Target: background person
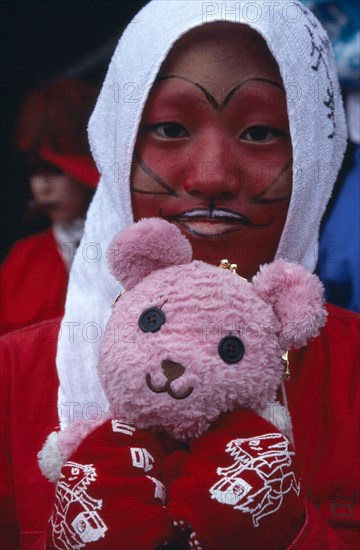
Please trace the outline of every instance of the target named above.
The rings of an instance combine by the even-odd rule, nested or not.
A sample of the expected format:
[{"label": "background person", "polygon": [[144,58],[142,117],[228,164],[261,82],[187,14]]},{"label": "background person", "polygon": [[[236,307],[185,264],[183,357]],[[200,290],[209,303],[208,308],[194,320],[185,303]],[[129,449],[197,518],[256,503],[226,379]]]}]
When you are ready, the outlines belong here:
[{"label": "background person", "polygon": [[83,233],[85,215],[98,181],[99,175],[91,156],[87,139],[87,124],[97,96],[97,88],[78,79],[63,78],[45,84],[31,92],[25,100],[15,129],[15,145],[25,159],[33,199],[30,204],[33,219],[37,211],[46,215],[51,228],[16,242],[2,265],[0,275],[1,289],[0,324],[2,333],[63,314],[69,269],[75,252]]}]

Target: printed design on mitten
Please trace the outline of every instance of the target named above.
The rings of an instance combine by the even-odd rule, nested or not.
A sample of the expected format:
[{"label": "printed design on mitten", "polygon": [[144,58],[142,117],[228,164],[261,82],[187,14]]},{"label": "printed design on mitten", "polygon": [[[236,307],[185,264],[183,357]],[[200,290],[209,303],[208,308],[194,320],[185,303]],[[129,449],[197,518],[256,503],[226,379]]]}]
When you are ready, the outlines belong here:
[{"label": "printed design on mitten", "polygon": [[164,485],[161,481],[156,478],[149,476],[146,477],[153,482],[155,486],[154,491],[154,498],[161,500],[162,504],[165,505],[167,500],[167,493],[166,489]]},{"label": "printed design on mitten", "polygon": [[102,509],[102,500],[93,498],[87,492],[89,485],[95,481],[97,476],[96,470],[92,464],[86,464],[84,465],[69,461],[63,466],[56,490],[54,509],[53,515],[51,519],[52,531],[52,536],[54,548],[61,550],[65,549],[78,550],[84,547],[87,543],[96,541],[105,535],[107,527],[97,511]]},{"label": "printed design on mitten", "polygon": [[226,450],[235,460],[233,465],[223,468],[217,468],[217,474],[222,477],[210,488],[211,498],[216,500],[220,503],[230,505],[236,510],[251,514],[254,527],[258,527],[261,519],[267,515],[275,513],[282,505],[284,495],[292,490],[299,496],[300,490],[300,484],[291,468],[292,464],[292,456],[296,453],[289,449],[289,442],[285,436],[280,433],[269,433],[249,438],[234,439],[227,444]]},{"label": "printed design on mitten", "polygon": [[121,433],[125,435],[133,436],[136,431],[136,428],[130,424],[118,419],[113,419],[111,422],[112,427],[112,431],[115,433]]},{"label": "printed design on mitten", "polygon": [[151,470],[155,461],[154,458],[145,448],[131,447],[130,450],[132,462],[133,467],[142,469],[146,472]]}]

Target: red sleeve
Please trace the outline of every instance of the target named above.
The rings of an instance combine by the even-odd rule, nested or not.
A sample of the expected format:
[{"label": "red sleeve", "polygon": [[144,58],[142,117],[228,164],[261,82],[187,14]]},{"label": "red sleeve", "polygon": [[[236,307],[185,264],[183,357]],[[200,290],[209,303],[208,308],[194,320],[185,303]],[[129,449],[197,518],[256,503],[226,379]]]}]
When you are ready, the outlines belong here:
[{"label": "red sleeve", "polygon": [[[347,549],[358,549],[360,545],[359,527],[360,521],[359,491],[360,487],[360,448],[359,443],[360,421],[360,386],[359,381],[360,318],[358,314],[329,305],[329,318],[319,337],[308,344],[308,346],[290,354],[291,380],[285,384],[289,406],[293,422],[295,445],[301,473],[307,497],[315,508],[308,516],[307,527],[303,534],[309,533],[314,540],[317,532],[322,542],[324,531],[324,519],[330,527],[326,536],[331,537],[331,528],[337,532]],[[337,540],[334,532],[333,541]]]},{"label": "red sleeve", "polygon": [[0,425],[1,447],[0,455],[1,465],[1,514],[1,548],[17,548],[37,550],[44,548],[46,527],[53,505],[54,487],[41,474],[37,461],[37,454],[41,448],[48,434],[56,428],[58,423],[57,406],[57,393],[58,383],[55,366],[55,352],[60,321],[54,320],[30,327],[4,336],[0,341],[0,378],[1,420]]},{"label": "red sleeve", "polygon": [[52,230],[50,229],[19,241],[15,243],[1,267],[0,272],[0,334],[4,334],[26,326],[62,315],[68,280],[68,273],[63,260],[59,254]]},{"label": "red sleeve", "polygon": [[17,548],[19,541],[19,529],[16,510],[14,484],[13,477],[11,455],[11,438],[9,417],[10,415],[10,375],[9,373],[10,365],[8,349],[1,345],[0,352],[1,377],[0,390],[1,416],[0,427],[0,468],[1,476],[0,499],[0,539],[4,548]]},{"label": "red sleeve", "polygon": [[337,532],[329,526],[329,525],[310,502],[306,502],[306,520],[302,529],[296,538],[287,550],[307,550],[311,549],[322,550],[343,550],[347,547]]}]

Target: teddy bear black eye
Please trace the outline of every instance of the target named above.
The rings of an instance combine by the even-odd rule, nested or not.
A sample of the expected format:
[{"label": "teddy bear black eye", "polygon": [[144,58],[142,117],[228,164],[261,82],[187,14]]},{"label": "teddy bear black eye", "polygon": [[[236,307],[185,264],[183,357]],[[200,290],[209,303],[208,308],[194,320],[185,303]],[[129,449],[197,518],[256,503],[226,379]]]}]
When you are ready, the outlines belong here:
[{"label": "teddy bear black eye", "polygon": [[140,315],[139,321],[139,325],[140,329],[144,332],[151,332],[153,333],[158,331],[165,322],[165,315],[161,309],[154,307],[147,309]]},{"label": "teddy bear black eye", "polygon": [[244,354],[244,347],[243,343],[239,338],[235,336],[229,335],[221,339],[218,345],[218,351],[220,356],[226,363],[230,364],[239,362],[242,358]]}]

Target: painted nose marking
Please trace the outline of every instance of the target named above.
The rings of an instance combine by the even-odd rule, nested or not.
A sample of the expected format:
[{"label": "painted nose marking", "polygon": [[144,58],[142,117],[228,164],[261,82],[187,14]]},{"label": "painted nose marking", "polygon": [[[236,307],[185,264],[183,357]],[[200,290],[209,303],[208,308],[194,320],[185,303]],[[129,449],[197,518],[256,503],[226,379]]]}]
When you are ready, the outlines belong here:
[{"label": "painted nose marking", "polygon": [[174,362],[170,360],[163,360],[161,364],[162,369],[166,377],[170,382],[182,376],[182,375],[185,371],[185,367],[184,367],[179,363]]}]

